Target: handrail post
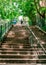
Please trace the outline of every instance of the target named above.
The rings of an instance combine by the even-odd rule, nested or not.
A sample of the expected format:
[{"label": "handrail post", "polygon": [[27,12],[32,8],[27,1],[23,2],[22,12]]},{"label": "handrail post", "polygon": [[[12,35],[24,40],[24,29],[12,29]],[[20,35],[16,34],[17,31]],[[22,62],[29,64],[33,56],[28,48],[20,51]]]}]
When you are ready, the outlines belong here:
[{"label": "handrail post", "polygon": [[9,21],[8,23],[8,31],[9,29]]},{"label": "handrail post", "polygon": [[29,38],[29,44],[30,42],[32,46],[33,44],[33,37],[32,34]]},{"label": "handrail post", "polygon": [[1,37],[1,25],[0,27],[0,39]]},{"label": "handrail post", "polygon": [[1,41],[2,31],[2,24],[0,27],[1,28],[0,33],[0,39]]},{"label": "handrail post", "polygon": [[6,22],[5,24],[5,34],[6,32]]},{"label": "handrail post", "polygon": [[1,37],[2,35],[2,24],[1,26]]}]

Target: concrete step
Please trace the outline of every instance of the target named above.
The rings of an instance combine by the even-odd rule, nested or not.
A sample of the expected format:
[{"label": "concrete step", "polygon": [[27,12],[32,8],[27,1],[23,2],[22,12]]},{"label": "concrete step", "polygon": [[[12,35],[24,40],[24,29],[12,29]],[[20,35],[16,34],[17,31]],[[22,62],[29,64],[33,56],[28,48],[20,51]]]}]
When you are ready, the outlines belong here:
[{"label": "concrete step", "polygon": [[43,64],[44,63],[45,64],[46,63],[46,59],[12,59],[8,58],[10,59],[3,58],[5,59],[0,59],[0,62],[5,63],[3,62],[8,63],[39,63]]},{"label": "concrete step", "polygon": [[[6,53],[4,52],[8,53],[12,53],[10,54],[14,53],[14,54],[19,52],[20,53],[26,53],[24,54],[29,53],[34,54],[32,53],[36,52],[35,50],[31,51],[33,50],[25,51],[21,51],[17,50],[19,51],[15,50],[10,51],[6,50],[8,51],[4,50],[5,51],[1,50],[0,49],[0,53]],[[36,51],[38,52],[37,53],[41,54],[39,53],[43,54],[44,53],[41,49],[41,51]]]}]

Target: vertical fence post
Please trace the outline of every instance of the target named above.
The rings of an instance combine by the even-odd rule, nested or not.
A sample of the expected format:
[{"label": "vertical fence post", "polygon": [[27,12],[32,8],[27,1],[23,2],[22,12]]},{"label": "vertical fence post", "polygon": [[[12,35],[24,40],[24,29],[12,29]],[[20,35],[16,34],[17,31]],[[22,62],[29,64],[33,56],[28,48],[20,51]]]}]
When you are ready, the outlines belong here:
[{"label": "vertical fence post", "polygon": [[5,34],[7,32],[6,29],[6,22],[5,25]]},{"label": "vertical fence post", "polygon": [[0,26],[0,39],[1,37],[1,24]]},{"label": "vertical fence post", "polygon": [[2,24],[1,26],[1,37],[2,35]]},{"label": "vertical fence post", "polygon": [[9,29],[9,21],[8,23],[8,31]]},{"label": "vertical fence post", "polygon": [[8,32],[8,23],[6,23],[6,28]]},{"label": "vertical fence post", "polygon": [[2,24],[0,27],[0,39],[1,41],[2,33]]}]

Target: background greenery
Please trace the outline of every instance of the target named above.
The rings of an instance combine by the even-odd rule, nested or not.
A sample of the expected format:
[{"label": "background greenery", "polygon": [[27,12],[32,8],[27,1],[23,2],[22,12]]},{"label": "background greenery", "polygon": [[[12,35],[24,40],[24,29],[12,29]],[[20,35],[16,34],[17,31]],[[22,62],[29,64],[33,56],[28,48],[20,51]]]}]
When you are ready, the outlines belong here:
[{"label": "background greenery", "polygon": [[[36,21],[36,14],[37,14],[45,20],[46,7],[41,7],[39,3],[40,2],[40,0],[0,0],[0,19],[9,19],[10,20],[14,19],[14,18],[18,18],[18,16],[23,15],[23,16],[26,16],[30,18],[30,20],[33,22],[34,25]],[[42,0],[41,1],[42,1]]]}]

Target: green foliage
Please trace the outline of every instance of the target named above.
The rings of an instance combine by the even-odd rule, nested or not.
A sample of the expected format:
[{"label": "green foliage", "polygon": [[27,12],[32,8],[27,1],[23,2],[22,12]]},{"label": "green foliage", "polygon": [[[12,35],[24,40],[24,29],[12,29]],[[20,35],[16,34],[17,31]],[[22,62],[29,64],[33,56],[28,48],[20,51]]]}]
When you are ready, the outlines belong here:
[{"label": "green foliage", "polygon": [[46,25],[41,28],[45,31],[46,31]]},{"label": "green foliage", "polygon": [[[20,15],[28,16],[32,21],[35,21],[35,17],[37,13],[37,11],[36,7],[37,6],[38,8],[39,6],[39,1],[41,0],[35,0],[36,1],[36,6],[35,6],[35,4],[34,0],[4,0],[0,0],[0,18],[5,19],[14,19],[14,18],[19,16]],[[46,10],[45,7],[41,7],[43,8],[39,8],[40,13],[41,12],[44,12]]]},{"label": "green foliage", "polygon": [[46,11],[46,8],[45,7],[41,7],[40,9],[41,13],[45,11]]}]

